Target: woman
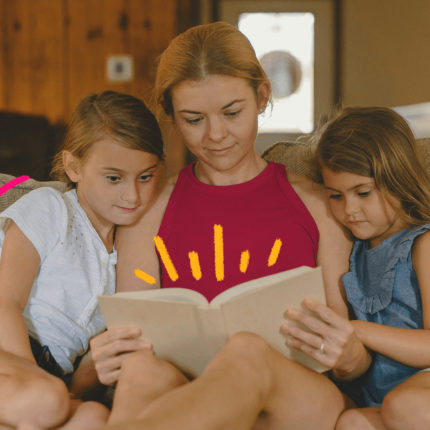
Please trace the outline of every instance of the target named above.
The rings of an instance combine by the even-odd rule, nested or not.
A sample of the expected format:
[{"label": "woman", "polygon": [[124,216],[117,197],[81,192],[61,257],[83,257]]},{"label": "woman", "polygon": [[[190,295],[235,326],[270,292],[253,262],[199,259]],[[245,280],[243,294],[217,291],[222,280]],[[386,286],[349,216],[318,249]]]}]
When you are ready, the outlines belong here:
[{"label": "woman", "polygon": [[[178,179],[168,184],[151,210],[133,227],[120,229],[117,239],[118,253],[118,290],[140,289],[150,287],[133,274],[137,268],[157,279],[157,286],[176,286],[175,281],[155,252],[153,238],[160,235],[176,267],[180,284],[200,291],[209,298],[237,283],[303,265],[322,265],[328,305],[340,315],[347,318],[347,309],[341,294],[341,275],[347,271],[350,243],[337,223],[331,218],[320,185],[286,171],[283,166],[265,161],[254,150],[258,115],[264,111],[270,99],[270,84],[247,38],[231,25],[219,22],[192,28],[174,39],[161,57],[157,72],[155,94],[160,120],[170,119],[197,161],[180,172]],[[130,424],[130,428],[170,428],[250,428],[256,420],[267,428],[278,428],[285,422],[292,428],[301,428],[306,413],[306,428],[332,428],[347,400],[327,378],[285,358],[256,336],[242,333],[233,337],[200,377],[190,383],[167,363],[160,362],[146,349],[126,360],[118,359],[118,352],[138,350],[138,331],[126,328],[109,331],[91,345],[98,358],[99,378],[109,384],[119,380],[111,418],[112,423],[144,414],[146,421]],[[218,274],[212,258],[211,230],[215,224],[221,225],[224,233],[224,274]],[[274,237],[280,237],[284,246],[275,265],[268,268],[262,252],[269,252]],[[188,251],[198,251],[201,267],[207,271],[200,281],[194,278],[187,259]],[[249,248],[251,257],[248,271],[242,273],[238,268],[238,251]],[[358,339],[354,344],[356,362],[367,364],[367,353]],[[219,406],[223,413],[210,414],[213,404]],[[314,350],[324,352],[321,341]],[[167,404],[172,415],[165,413]]]}]

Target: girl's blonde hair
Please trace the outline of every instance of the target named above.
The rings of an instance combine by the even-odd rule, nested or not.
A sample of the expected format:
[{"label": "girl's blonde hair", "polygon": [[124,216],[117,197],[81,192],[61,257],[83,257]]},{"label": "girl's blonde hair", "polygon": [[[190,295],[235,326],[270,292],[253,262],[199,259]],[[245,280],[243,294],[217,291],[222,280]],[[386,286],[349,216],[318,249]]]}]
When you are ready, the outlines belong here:
[{"label": "girl's blonde hair", "polygon": [[422,162],[423,158],[420,154],[418,146],[412,132],[407,123],[401,116],[391,109],[383,107],[351,107],[343,110],[323,126],[316,150],[315,157],[319,170],[324,166],[333,171],[340,172],[344,171],[363,176],[374,178],[376,187],[384,194],[393,196],[400,201],[402,210],[399,215],[410,225],[420,225],[430,222],[430,179]]},{"label": "girl's blonde hair", "polygon": [[156,155],[160,160],[164,160],[163,143],[159,126],[154,116],[141,100],[131,95],[110,91],[106,91],[99,94],[91,94],[82,99],[73,114],[67,130],[63,146],[61,150],[54,158],[51,176],[55,179],[66,182],[70,188],[76,186],[70,180],[65,172],[62,157],[62,150],[67,150],[78,159],[83,160],[93,144],[108,135],[128,148],[144,151]]},{"label": "girl's blonde hair", "polygon": [[171,92],[174,86],[185,80],[201,80],[211,75],[226,75],[247,80],[257,96],[257,90],[261,82],[269,80],[257,58],[254,50],[248,39],[235,27],[224,22],[216,22],[192,27],[172,40],[161,56],[158,65],[154,90],[155,105],[162,107],[165,114],[172,115],[173,111]]}]

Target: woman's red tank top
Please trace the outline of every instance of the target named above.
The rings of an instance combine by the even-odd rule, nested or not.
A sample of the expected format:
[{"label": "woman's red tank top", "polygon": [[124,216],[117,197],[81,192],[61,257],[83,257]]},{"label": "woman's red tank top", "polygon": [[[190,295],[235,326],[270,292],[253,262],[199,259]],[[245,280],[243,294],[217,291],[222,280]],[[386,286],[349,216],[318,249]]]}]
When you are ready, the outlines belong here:
[{"label": "woman's red tank top", "polygon": [[177,276],[170,270],[170,275],[165,265],[166,257],[160,258],[162,287],[179,287],[192,289],[202,293],[209,301],[223,291],[239,283],[304,265],[315,267],[319,235],[317,227],[311,215],[288,181],[286,175],[285,166],[271,162],[260,175],[247,182],[229,186],[215,186],[202,183],[194,176],[192,164],[182,169],[166,209],[158,235],[163,241]]}]

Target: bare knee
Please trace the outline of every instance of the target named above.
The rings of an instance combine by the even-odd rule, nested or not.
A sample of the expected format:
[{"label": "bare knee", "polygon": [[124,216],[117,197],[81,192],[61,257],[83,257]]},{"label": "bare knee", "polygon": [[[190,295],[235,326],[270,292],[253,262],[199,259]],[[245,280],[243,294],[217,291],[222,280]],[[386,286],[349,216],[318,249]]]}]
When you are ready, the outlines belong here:
[{"label": "bare knee", "polygon": [[240,360],[240,365],[260,365],[266,362],[270,356],[271,348],[263,338],[255,334],[248,332],[238,332],[231,337],[227,343],[225,350],[230,355],[230,359],[235,359]]},{"label": "bare knee", "polygon": [[365,430],[369,428],[369,423],[360,412],[360,409],[348,409],[342,413],[338,419],[337,424],[336,422],[335,430]]},{"label": "bare knee", "polygon": [[106,424],[110,414],[109,410],[105,406],[100,403],[93,401],[86,401],[88,402],[83,402],[77,405],[75,410],[71,418],[61,429],[68,430],[75,429],[84,430],[98,428]]},{"label": "bare knee", "polygon": [[218,372],[222,373],[223,377],[227,376],[240,383],[244,381],[252,382],[253,386],[261,388],[261,392],[263,396],[269,392],[273,385],[274,375],[274,368],[272,359],[275,352],[262,337],[248,332],[240,332],[233,335],[228,341],[226,345],[213,361],[206,368],[214,375],[214,368]]},{"label": "bare knee", "polygon": [[401,404],[402,399],[408,403],[408,399],[399,391],[397,390],[393,390],[386,395],[383,402],[381,406],[381,415],[383,422],[387,424],[393,423],[395,424],[398,419],[403,413],[403,408],[408,406]]},{"label": "bare knee", "polygon": [[[47,374],[45,377],[30,378],[23,381],[17,391],[15,397],[20,398],[20,402],[12,401],[13,405],[9,410],[12,414],[11,418],[16,424],[26,422],[42,428],[51,427],[59,425],[67,419],[70,409],[70,397],[66,386],[62,380]],[[14,416],[19,417],[17,420]]]},{"label": "bare knee", "polygon": [[389,430],[412,429],[418,429],[430,428],[430,414],[428,406],[430,398],[430,390],[416,389],[405,389],[399,386],[388,393],[384,399],[381,409],[381,416],[384,424]]}]

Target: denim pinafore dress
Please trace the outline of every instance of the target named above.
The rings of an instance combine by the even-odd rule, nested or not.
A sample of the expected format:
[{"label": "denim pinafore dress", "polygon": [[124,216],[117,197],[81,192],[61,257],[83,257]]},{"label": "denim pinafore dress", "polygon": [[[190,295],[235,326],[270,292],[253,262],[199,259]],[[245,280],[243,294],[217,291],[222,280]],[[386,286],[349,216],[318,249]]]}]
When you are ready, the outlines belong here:
[{"label": "denim pinafore dress", "polygon": [[[430,224],[414,227],[403,230],[388,238],[375,248],[369,249],[368,241],[355,240],[350,259],[350,271],[342,277],[347,299],[351,306],[357,319],[397,327],[413,329],[423,329],[422,303],[419,286],[415,272],[412,265],[411,254],[413,243],[416,238],[430,229]],[[381,354],[373,352],[373,359],[370,368],[360,379],[361,390],[366,406],[380,406],[385,395],[396,386],[420,370],[400,363]]]}]

